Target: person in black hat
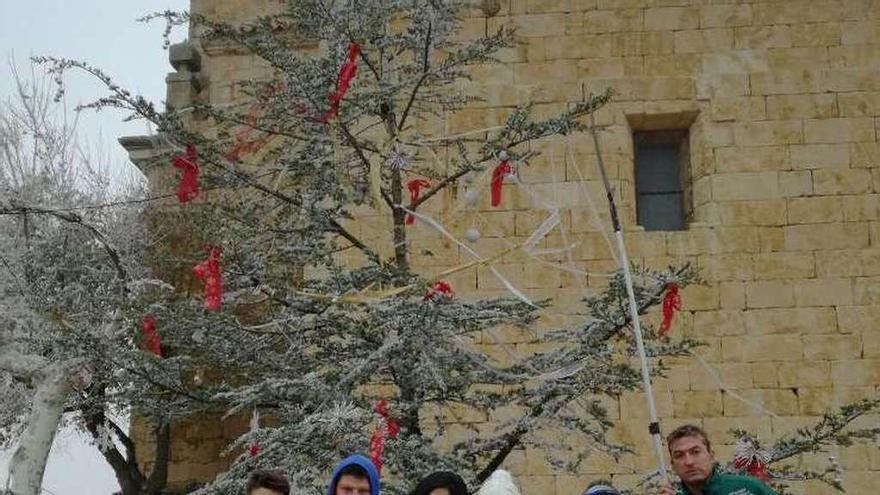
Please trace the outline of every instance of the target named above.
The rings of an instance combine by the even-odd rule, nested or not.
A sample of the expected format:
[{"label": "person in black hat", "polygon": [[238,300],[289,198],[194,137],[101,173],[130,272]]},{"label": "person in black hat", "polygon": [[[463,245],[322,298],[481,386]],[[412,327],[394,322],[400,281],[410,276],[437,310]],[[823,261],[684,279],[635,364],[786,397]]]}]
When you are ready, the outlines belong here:
[{"label": "person in black hat", "polygon": [[468,489],[466,484],[460,476],[452,472],[446,471],[439,471],[431,474],[421,480],[412,493],[412,495],[468,495]]},{"label": "person in black hat", "polygon": [[610,482],[604,480],[600,480],[594,482],[589,485],[587,489],[584,493],[584,495],[619,495],[619,493],[616,489],[612,487]]}]

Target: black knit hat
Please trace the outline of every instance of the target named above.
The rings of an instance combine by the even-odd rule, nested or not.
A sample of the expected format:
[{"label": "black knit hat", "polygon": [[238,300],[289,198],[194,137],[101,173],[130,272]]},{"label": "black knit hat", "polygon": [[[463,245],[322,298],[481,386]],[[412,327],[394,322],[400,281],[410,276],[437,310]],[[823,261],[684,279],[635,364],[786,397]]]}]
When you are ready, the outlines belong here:
[{"label": "black knit hat", "polygon": [[412,495],[429,495],[432,490],[439,488],[444,488],[448,489],[451,495],[468,495],[468,491],[467,486],[463,479],[458,475],[452,472],[446,471],[439,471],[431,474],[421,480],[412,493]]}]

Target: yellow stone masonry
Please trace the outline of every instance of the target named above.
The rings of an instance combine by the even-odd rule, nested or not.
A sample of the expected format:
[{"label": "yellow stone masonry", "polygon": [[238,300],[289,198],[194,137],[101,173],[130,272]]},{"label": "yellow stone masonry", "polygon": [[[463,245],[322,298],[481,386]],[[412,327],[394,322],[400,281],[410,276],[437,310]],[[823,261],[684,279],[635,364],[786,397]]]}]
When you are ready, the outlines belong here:
[{"label": "yellow stone masonry", "polygon": [[[657,380],[657,401],[665,432],[686,421],[704,425],[725,458],[732,454],[730,428],[744,428],[770,440],[814,420],[825,410],[877,392],[880,387],[880,64],[880,0],[763,0],[714,2],[706,0],[501,0],[501,12],[488,19],[476,8],[465,21],[464,37],[507,26],[518,27],[519,46],[504,51],[501,66],[480,69],[471,87],[486,100],[447,119],[450,133],[497,125],[514,104],[535,101],[539,112],[557,111],[586,92],[614,89],[614,101],[596,116],[607,126],[601,144],[620,198],[631,258],[657,266],[689,261],[701,266],[707,285],[683,291],[684,309],[672,332],[706,341],[698,354],[736,395],[722,392],[705,367],[694,359],[670,359],[668,377]],[[674,125],[689,124],[695,222],[682,232],[645,232],[635,224],[632,131]],[[574,244],[574,266],[591,273],[614,269],[607,244],[595,228],[580,188],[585,187],[595,201],[602,201],[591,141],[582,136],[570,140],[574,162],[564,159],[565,140],[543,144],[544,156],[522,171],[520,179],[559,205],[567,236],[549,235],[546,248]],[[576,495],[594,478],[607,477],[624,486],[632,486],[640,473],[654,468],[641,393],[606,401],[616,426],[613,437],[636,445],[639,453],[618,464],[597,454],[575,473],[558,473],[533,449],[514,452],[507,463],[527,495]],[[455,217],[441,215],[453,197],[431,199],[424,211],[441,216],[459,236],[474,222],[485,222],[476,250],[489,254],[523,241],[543,219],[516,185],[505,185],[503,207]],[[575,311],[584,289],[602,287],[603,277],[576,277],[515,253],[496,267],[531,297],[555,297],[557,313]],[[219,427],[195,424],[177,427],[171,481],[206,480],[225,463],[216,456],[221,446],[245,426],[240,422]],[[198,96],[216,104],[237,97],[236,81],[266,74],[269,68],[250,57],[215,49],[202,54],[206,87]],[[876,445],[835,450],[845,468],[844,485],[852,495],[876,494],[880,472],[880,451]],[[503,329],[476,342],[481,349],[503,361],[511,360],[510,347],[522,355],[542,350],[541,330],[564,321],[550,317],[526,332]],[[424,225],[412,227],[415,245],[431,245],[434,256],[414,259],[413,266],[429,275],[470,260],[452,244],[444,244]],[[192,11],[239,21],[276,7],[271,0],[192,0]],[[503,295],[503,286],[482,267],[457,274],[450,280],[461,297]],[[388,226],[389,216],[365,209],[351,229],[389,252],[390,238],[370,238],[374,225]],[[513,410],[493,414],[462,410],[437,412],[455,421],[473,423],[488,431]],[[830,489],[815,483],[794,483],[794,494],[828,494]],[[449,440],[469,430],[451,428]],[[736,399],[746,398],[774,416]],[[814,466],[816,459],[802,459],[803,466]],[[608,222],[601,202],[598,215]]]}]

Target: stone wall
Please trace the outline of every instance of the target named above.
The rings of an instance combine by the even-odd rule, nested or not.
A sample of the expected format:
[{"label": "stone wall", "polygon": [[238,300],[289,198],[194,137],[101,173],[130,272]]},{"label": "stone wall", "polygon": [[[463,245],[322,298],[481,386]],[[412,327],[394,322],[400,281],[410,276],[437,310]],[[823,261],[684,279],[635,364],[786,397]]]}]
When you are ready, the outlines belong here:
[{"label": "stone wall", "polygon": [[[499,14],[487,18],[477,9],[465,20],[463,36],[479,35],[505,25],[517,26],[520,45],[502,52],[502,65],[477,68],[477,79],[468,87],[486,100],[434,124],[439,132],[458,132],[498,125],[513,105],[533,101],[539,114],[558,110],[589,93],[611,87],[615,101],[599,112],[603,155],[620,197],[630,257],[654,267],[689,261],[701,267],[707,284],[683,291],[684,310],[675,322],[674,335],[694,337],[708,344],[697,353],[733,393],[725,393],[698,359],[673,360],[668,378],[655,381],[658,406],[665,432],[686,421],[704,425],[725,460],[731,456],[729,428],[744,428],[768,440],[814,420],[822,411],[877,392],[880,381],[880,168],[880,2],[873,0],[742,1],[670,0],[502,0]],[[606,283],[602,274],[614,268],[607,242],[592,224],[583,186],[605,215],[592,145],[586,135],[534,145],[547,153],[520,169],[520,179],[559,206],[566,237],[549,235],[545,247],[575,246],[572,265],[593,275],[583,277],[550,268],[519,252],[503,259],[496,267],[532,298],[553,297],[557,304],[539,328],[523,331],[503,329],[479,342],[485,351],[503,360],[542,350],[541,329],[569,321],[582,296]],[[635,224],[632,133],[637,130],[688,127],[694,218],[686,231],[646,232]],[[617,464],[597,456],[573,475],[556,475],[537,450],[515,451],[508,464],[528,494],[569,495],[580,493],[589,480],[610,476],[626,487],[653,465],[642,395],[628,394],[610,404],[616,439],[634,443],[641,455]],[[501,208],[461,211],[454,195],[432,198],[425,210],[440,217],[458,235],[477,225],[483,235],[474,248],[487,255],[522,241],[545,219],[516,185],[507,184]],[[235,82],[269,70],[252,57],[214,48],[203,51],[201,98],[220,103],[237,97]],[[855,495],[874,494],[880,463],[877,445],[835,451],[846,471],[844,485]],[[422,224],[412,229],[414,252],[429,248],[434,255],[415,259],[414,266],[429,275],[471,260]],[[278,4],[268,0],[192,0],[194,11],[238,20]],[[455,275],[450,282],[462,297],[501,295],[504,288],[482,267]],[[370,239],[375,226],[388,226],[390,216],[365,209],[350,229],[390,251],[390,238]],[[192,458],[201,448],[171,469],[174,480],[208,477]],[[796,493],[829,493],[827,486],[795,485]],[[502,418],[476,414],[463,419],[491,425]],[[773,417],[738,399],[736,395],[775,413]],[[181,449],[193,435],[180,431]],[[227,438],[214,428],[216,445]],[[204,457],[204,464],[219,467],[215,458]]]}]

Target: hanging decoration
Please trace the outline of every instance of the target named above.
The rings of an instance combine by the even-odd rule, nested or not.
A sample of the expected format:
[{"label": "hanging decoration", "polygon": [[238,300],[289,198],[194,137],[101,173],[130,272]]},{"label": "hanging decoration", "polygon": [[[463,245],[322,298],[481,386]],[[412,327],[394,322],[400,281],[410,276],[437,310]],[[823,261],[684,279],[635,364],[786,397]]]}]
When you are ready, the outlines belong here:
[{"label": "hanging decoration", "polygon": [[349,88],[351,82],[356,74],[357,68],[356,61],[361,49],[359,44],[353,42],[348,45],[348,53],[346,61],[340,68],[337,81],[337,89],[332,93],[328,97],[330,105],[326,112],[321,117],[321,123],[327,123],[331,119],[337,115],[340,103]]},{"label": "hanging decoration", "polygon": [[428,288],[423,298],[425,302],[430,301],[438,303],[446,303],[450,302],[454,296],[454,292],[450,284],[444,281],[437,281],[432,287]]},{"label": "hanging decoration", "polygon": [[679,291],[679,287],[675,282],[671,282],[666,285],[664,298],[662,304],[662,310],[663,318],[659,332],[661,337],[667,337],[670,330],[675,311],[681,310],[682,305]]},{"label": "hanging decoration", "polygon": [[[410,208],[413,209],[413,204],[418,200],[421,189],[430,187],[430,183],[426,180],[422,179],[414,179],[407,182],[407,186],[410,196]],[[410,225],[415,224],[415,218],[412,214],[407,214],[405,220],[405,224]]]},{"label": "hanging decoration", "polygon": [[[224,157],[230,161],[237,161],[244,154],[255,153],[269,143],[275,136],[270,133],[258,138],[251,137],[256,129],[257,120],[260,115],[265,109],[264,101],[276,94],[287,90],[287,84],[280,82],[264,89],[258,96],[258,101],[251,105],[245,119],[245,124],[242,126],[240,131],[235,134],[234,143],[231,149],[225,153]],[[305,113],[307,109],[304,103],[300,100],[295,101],[299,115]]]},{"label": "hanging decoration", "polygon": [[369,450],[369,456],[379,474],[381,473],[383,463],[382,458],[386,438],[393,438],[397,436],[400,428],[398,423],[389,414],[387,401],[383,400],[379,400],[375,405],[374,410],[378,416],[377,425],[371,436]]},{"label": "hanging decoration", "polygon": [[193,273],[196,278],[203,282],[204,304],[205,309],[212,311],[219,311],[221,307],[222,295],[222,277],[219,265],[219,260],[222,250],[219,246],[209,246],[207,250],[208,252],[208,258],[198,263],[193,269]]},{"label": "hanging decoration", "polygon": [[248,452],[251,458],[256,457],[260,451],[260,447],[257,441],[256,436],[257,431],[259,428],[259,424],[260,416],[258,410],[254,408],[250,421],[249,430],[251,441],[251,443],[248,448]]},{"label": "hanging decoration", "polygon": [[737,470],[744,471],[747,475],[758,479],[767,484],[770,479],[767,467],[767,456],[765,452],[760,451],[752,439],[742,438],[736,443],[733,466]]},{"label": "hanging decoration", "polygon": [[156,329],[156,318],[152,315],[147,315],[142,318],[141,325],[141,331],[143,338],[143,345],[146,350],[158,357],[162,357],[161,347],[158,333]]},{"label": "hanging decoration", "polygon": [[474,228],[471,228],[466,231],[465,236],[468,241],[472,243],[475,242],[480,239],[481,235],[481,233],[478,229]]},{"label": "hanging decoration", "polygon": [[191,144],[187,145],[185,155],[181,156],[180,155],[172,157],[172,163],[173,167],[180,169],[182,173],[177,190],[177,197],[180,203],[186,203],[198,197],[199,193],[198,177],[199,175],[199,168],[196,162],[198,154],[196,148]]},{"label": "hanging decoration", "polygon": [[490,186],[491,188],[491,206],[496,207],[501,204],[502,196],[502,186],[505,176],[512,173],[513,170],[510,164],[510,160],[506,158],[506,152],[503,156],[502,161],[493,169]]}]

